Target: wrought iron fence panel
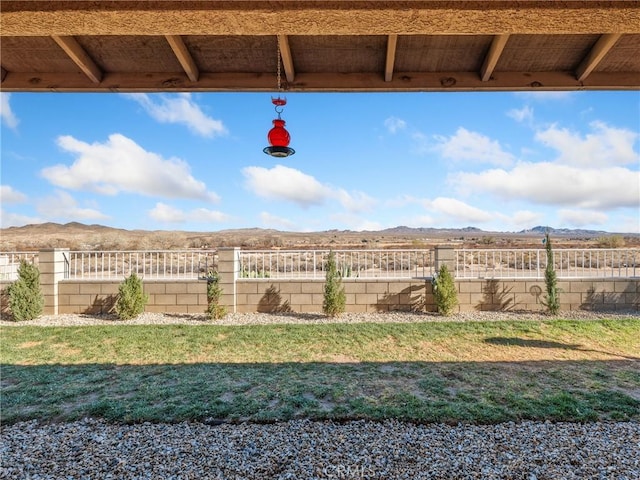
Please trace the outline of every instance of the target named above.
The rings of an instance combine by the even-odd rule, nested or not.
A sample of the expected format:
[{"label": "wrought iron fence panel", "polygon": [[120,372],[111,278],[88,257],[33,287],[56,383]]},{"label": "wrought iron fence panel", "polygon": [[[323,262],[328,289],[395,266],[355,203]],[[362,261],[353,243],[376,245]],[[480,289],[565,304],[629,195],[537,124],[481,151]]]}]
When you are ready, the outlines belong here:
[{"label": "wrought iron fence panel", "polygon": [[[431,276],[433,269],[431,250],[334,250],[337,268],[343,278],[406,278],[427,277]],[[240,252],[240,278],[251,279],[267,278],[280,279],[321,279],[325,277],[329,250],[282,250],[270,251],[256,250],[252,251],[244,250]]]},{"label": "wrought iron fence panel", "polygon": [[[544,278],[544,273],[547,263],[547,255],[545,249],[458,249],[456,253],[455,274],[457,278]],[[640,249],[553,249],[554,266],[558,278],[630,278],[640,276]]]},{"label": "wrought iron fence panel", "polygon": [[146,279],[196,279],[206,277],[209,272],[217,269],[217,252],[213,250],[168,250],[164,251],[70,251],[66,278],[91,280],[106,279],[121,279],[134,273]]},{"label": "wrought iron fence panel", "polygon": [[39,252],[26,252],[0,252],[0,281],[11,282],[17,280],[18,276],[18,268],[23,260],[31,264],[38,265],[39,263]]}]

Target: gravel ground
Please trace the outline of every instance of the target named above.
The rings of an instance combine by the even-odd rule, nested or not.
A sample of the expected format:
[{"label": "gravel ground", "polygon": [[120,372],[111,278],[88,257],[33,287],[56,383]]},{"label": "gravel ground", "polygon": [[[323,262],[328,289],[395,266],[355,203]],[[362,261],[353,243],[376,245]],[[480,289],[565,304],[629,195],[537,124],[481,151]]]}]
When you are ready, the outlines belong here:
[{"label": "gravel ground", "polygon": [[444,317],[434,313],[417,313],[399,312],[377,313],[346,313],[334,318],[327,317],[321,313],[301,313],[281,314],[259,313],[232,313],[219,320],[211,321],[203,314],[153,313],[146,312],[133,320],[121,321],[114,315],[99,315],[69,314],[42,316],[32,321],[16,322],[0,319],[0,326],[76,326],[117,324],[122,325],[159,324],[183,324],[200,325],[205,324],[228,325],[287,324],[357,323],[382,323],[439,322],[443,321],[452,322],[518,320],[549,320],[553,318],[576,320],[591,320],[609,318],[640,318],[640,311],[606,312],[576,311],[561,312],[554,318],[544,313],[516,312],[489,312],[471,311]]},{"label": "gravel ground", "polygon": [[485,426],[463,425],[417,425],[391,421],[381,422],[359,421],[346,423],[293,421],[266,425],[248,424],[210,426],[198,423],[117,425],[87,419],[79,422],[59,424],[22,423],[3,428],[1,477],[8,479],[375,479],[605,479],[628,480],[640,478],[640,423],[606,423],[592,424],[523,422]]},{"label": "gravel ground", "polygon": [[[418,425],[393,421],[380,422],[364,421],[341,423],[300,420],[271,424],[236,424],[208,425],[199,423],[118,425],[90,419],[69,423],[24,422],[2,427],[0,479],[385,479],[591,479],[640,480],[640,422],[574,424],[573,423],[527,422],[492,425]],[[495,321],[510,319],[544,320],[551,318],[543,314],[521,313],[471,312],[445,318],[432,314],[389,313],[385,314],[346,314],[332,320],[320,314],[231,314],[215,324],[234,325],[287,323],[368,322]],[[211,324],[203,315],[159,314],[146,313],[134,320],[121,322],[112,316],[67,315],[45,316],[33,321],[20,323],[0,321],[3,326],[33,325],[50,326],[161,324]],[[640,316],[638,312],[597,313],[581,312],[562,312],[559,318],[588,319]]]}]

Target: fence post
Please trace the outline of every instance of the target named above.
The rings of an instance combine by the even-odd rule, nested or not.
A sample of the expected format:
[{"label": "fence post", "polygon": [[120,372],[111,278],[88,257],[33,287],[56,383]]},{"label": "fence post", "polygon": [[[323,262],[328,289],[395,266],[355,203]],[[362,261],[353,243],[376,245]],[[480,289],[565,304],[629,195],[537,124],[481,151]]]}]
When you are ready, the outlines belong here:
[{"label": "fence post", "polygon": [[58,310],[59,300],[58,283],[65,278],[65,265],[66,261],[69,257],[69,249],[64,248],[40,249],[39,256],[38,265],[40,273],[40,283],[45,302],[43,312],[46,315],[58,315]]},{"label": "fence post", "polygon": [[226,307],[230,313],[235,313],[237,304],[236,299],[236,281],[238,277],[240,266],[239,253],[241,248],[235,247],[224,247],[218,249],[218,263],[219,285],[222,289],[221,304]]},{"label": "fence post", "polygon": [[455,250],[454,246],[450,245],[437,245],[435,248],[435,270],[437,274],[443,264],[446,265],[450,272],[455,276],[456,261]]}]

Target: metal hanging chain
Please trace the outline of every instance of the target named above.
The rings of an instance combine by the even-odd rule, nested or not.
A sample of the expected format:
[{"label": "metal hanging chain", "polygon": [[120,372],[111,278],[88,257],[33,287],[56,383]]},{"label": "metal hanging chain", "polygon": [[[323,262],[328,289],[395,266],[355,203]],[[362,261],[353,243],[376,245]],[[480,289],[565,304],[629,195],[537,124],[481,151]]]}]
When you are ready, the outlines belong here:
[{"label": "metal hanging chain", "polygon": [[276,34],[277,52],[277,84],[278,92],[282,92],[281,81],[281,55],[279,41],[278,37]]}]

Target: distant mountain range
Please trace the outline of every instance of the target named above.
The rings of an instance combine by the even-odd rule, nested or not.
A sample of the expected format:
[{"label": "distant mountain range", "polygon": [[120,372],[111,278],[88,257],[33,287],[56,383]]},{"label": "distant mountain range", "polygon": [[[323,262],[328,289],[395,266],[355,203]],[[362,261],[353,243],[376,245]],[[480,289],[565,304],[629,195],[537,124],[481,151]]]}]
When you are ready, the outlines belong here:
[{"label": "distant mountain range", "polygon": [[588,237],[606,235],[612,233],[599,230],[575,229],[561,228],[559,229],[547,226],[538,226],[516,232],[503,232],[487,231],[474,227],[470,226],[462,228],[435,228],[399,226],[379,231],[378,233],[383,233],[397,235],[424,234],[424,235],[435,234],[447,234],[451,235],[474,234],[480,235],[501,234],[536,235],[544,235],[547,231],[550,235],[559,236]]},{"label": "distant mountain range", "polygon": [[[543,235],[547,232],[552,235],[566,237],[592,237],[612,234],[612,232],[597,230],[558,228],[546,226],[539,226],[515,232],[486,231],[476,227],[469,226],[461,228],[442,228],[420,227],[397,226],[377,231],[367,231],[365,233],[385,235],[448,235],[452,236],[477,235]],[[62,224],[49,222],[40,224],[33,224],[20,227],[10,227],[4,230],[38,230],[51,232],[52,230],[93,232],[102,231],[120,231],[143,232],[143,230],[128,230],[95,224],[88,225],[77,222]],[[293,233],[279,230],[254,227],[205,232],[194,232],[182,231],[186,233],[249,233],[254,232],[264,234]],[[351,230],[327,230],[329,231],[307,232],[308,233],[359,233]],[[639,234],[619,233],[617,234],[637,236]]]}]

